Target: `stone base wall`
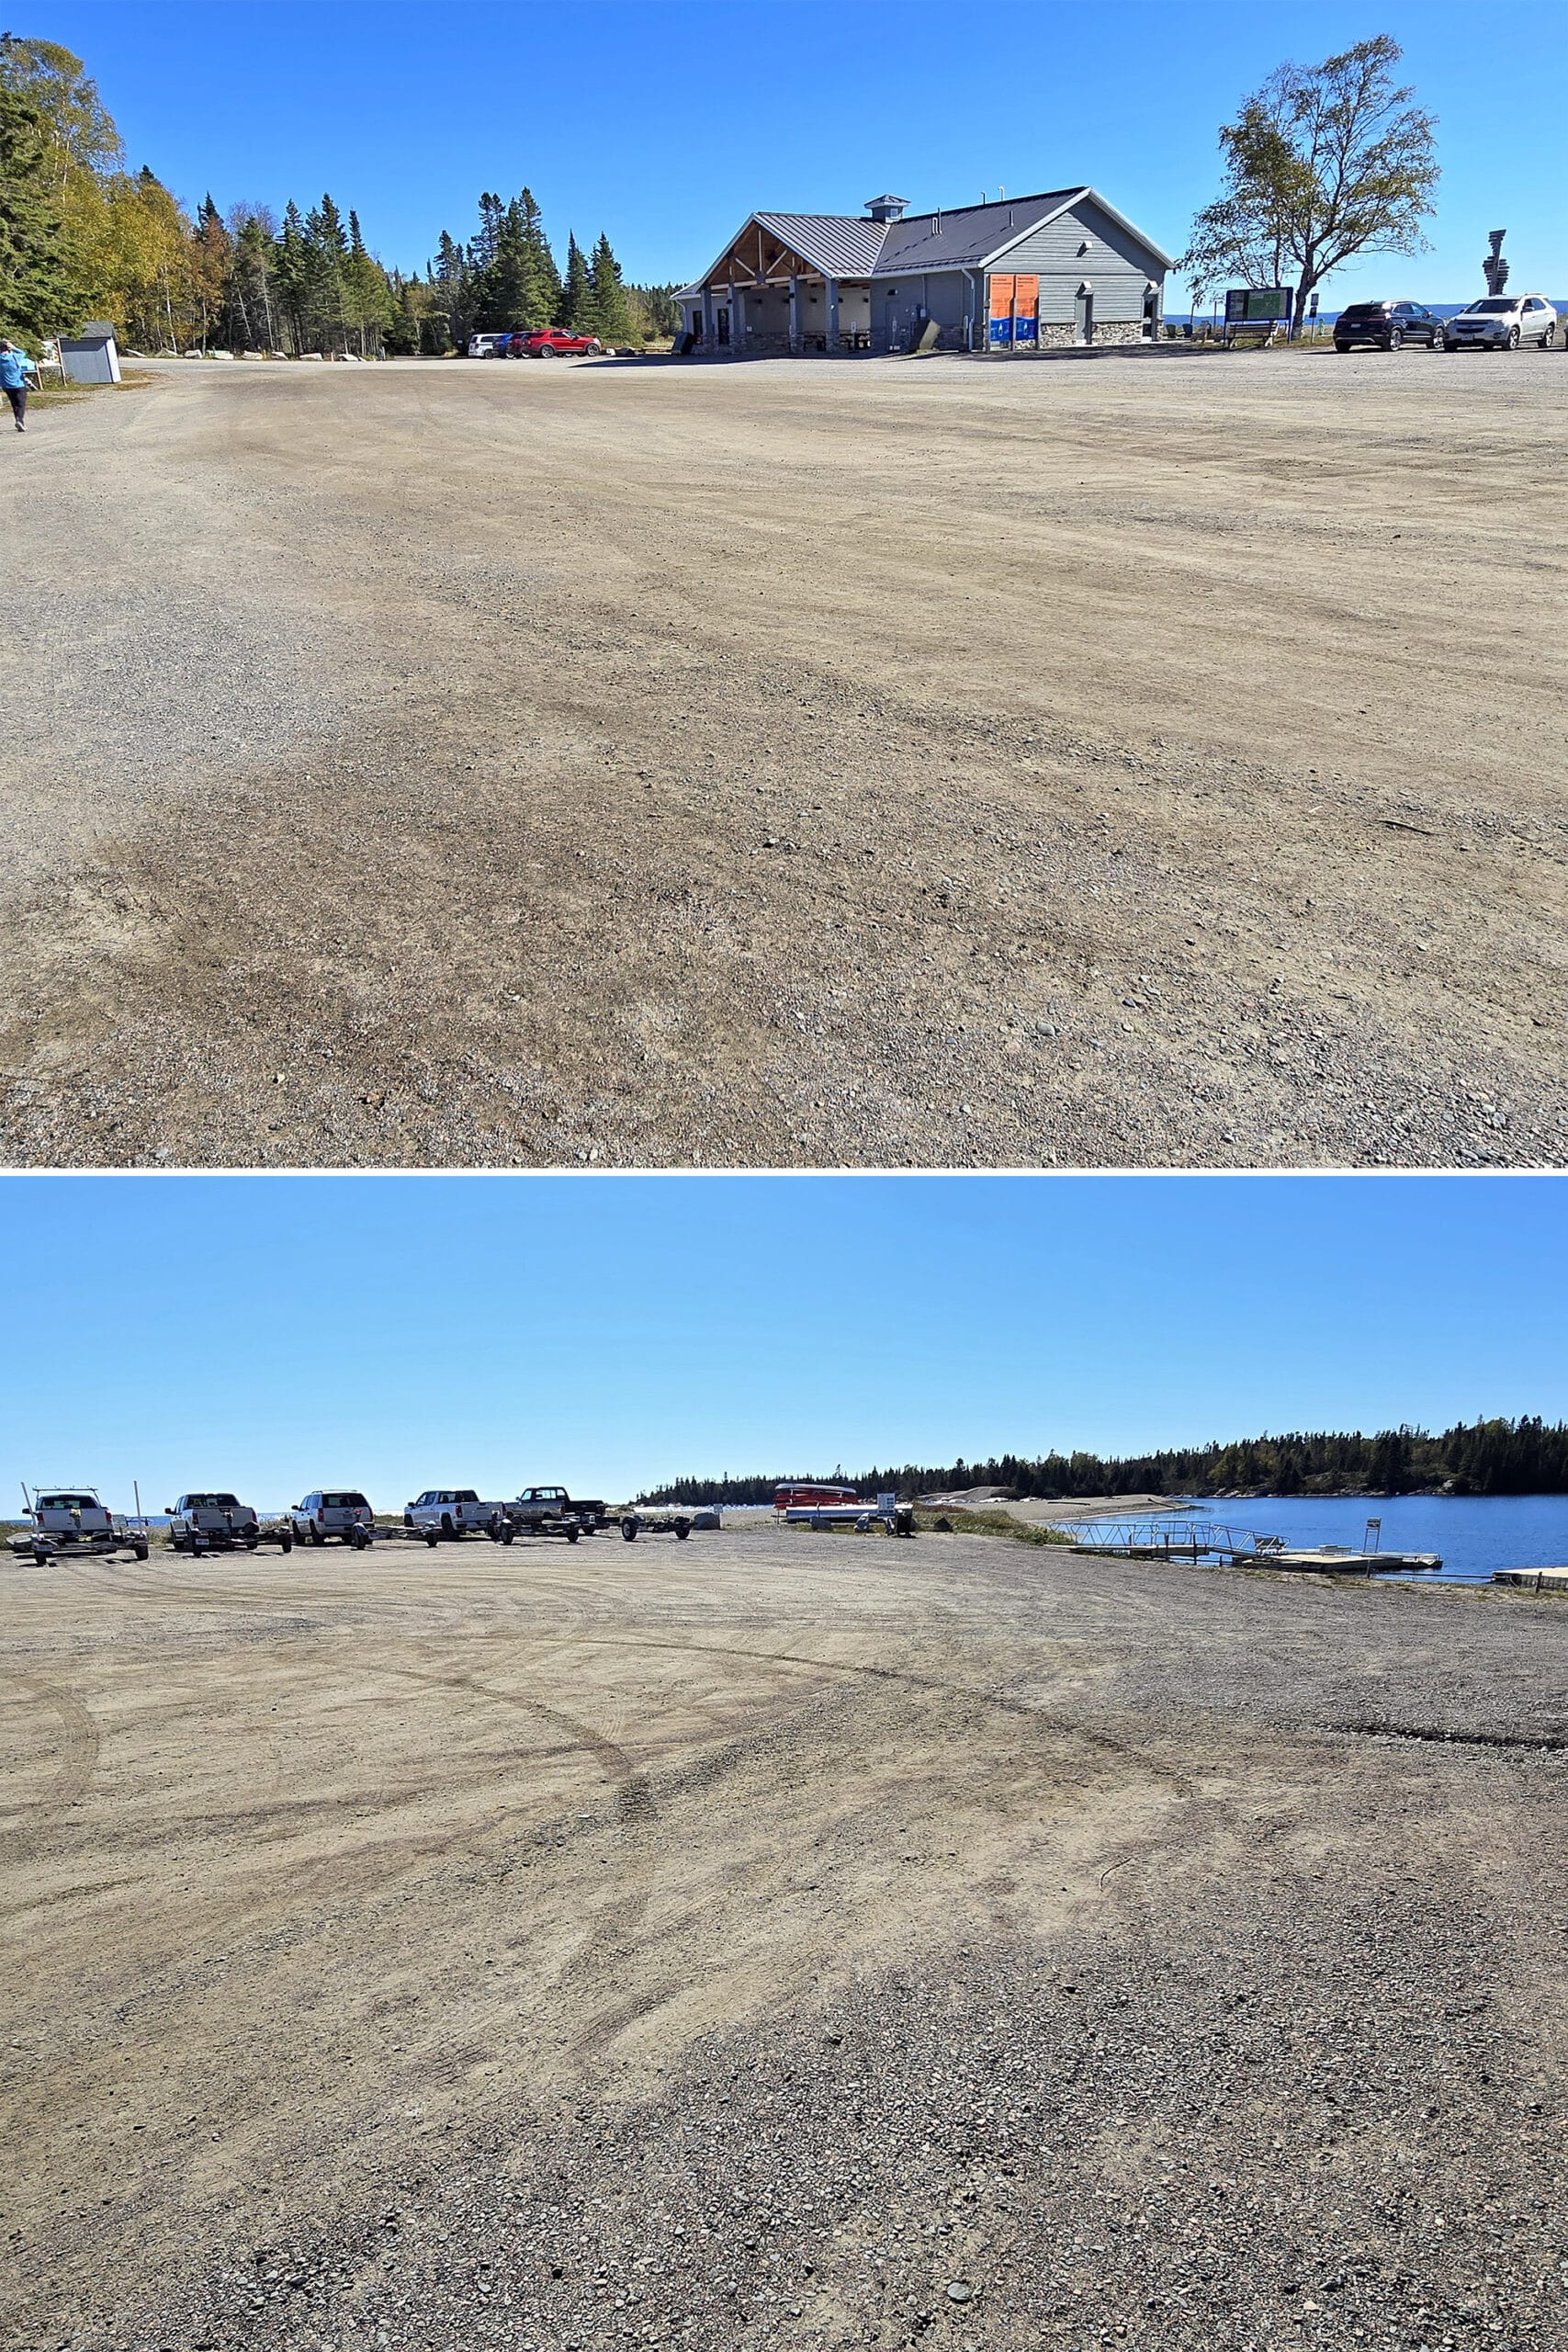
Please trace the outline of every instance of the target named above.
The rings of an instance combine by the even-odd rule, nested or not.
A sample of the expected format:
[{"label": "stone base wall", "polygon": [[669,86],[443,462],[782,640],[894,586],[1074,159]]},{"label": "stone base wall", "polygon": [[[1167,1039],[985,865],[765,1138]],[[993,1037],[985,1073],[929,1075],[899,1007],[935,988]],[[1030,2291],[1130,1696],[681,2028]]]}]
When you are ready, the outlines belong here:
[{"label": "stone base wall", "polygon": [[986,345],[986,356],[997,359],[1034,356],[1044,351],[1072,348],[1130,347],[1146,341],[1141,320],[1122,322],[1096,322],[1091,345],[1084,345],[1078,336],[1074,323],[1039,322],[1037,344],[1017,346]]},{"label": "stone base wall", "polygon": [[[788,334],[749,329],[739,343],[697,343],[691,356],[716,358],[770,358],[795,356]],[[1041,322],[1037,344],[1014,346],[976,343],[975,354],[996,360],[1028,359],[1046,351],[1082,347],[1073,323]],[[1091,348],[1127,348],[1148,341],[1140,321],[1096,322]],[[944,352],[964,352],[970,348],[963,325],[943,325],[934,349]],[[804,336],[800,356],[821,356],[811,337]],[[887,345],[878,337],[873,344],[873,356],[887,356]]]}]

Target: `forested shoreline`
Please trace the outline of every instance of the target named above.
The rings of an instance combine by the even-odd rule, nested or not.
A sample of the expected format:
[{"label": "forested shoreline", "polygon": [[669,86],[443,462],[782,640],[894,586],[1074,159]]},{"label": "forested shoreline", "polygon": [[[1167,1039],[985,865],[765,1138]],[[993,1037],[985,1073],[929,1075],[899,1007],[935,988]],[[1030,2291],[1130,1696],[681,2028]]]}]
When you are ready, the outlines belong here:
[{"label": "forested shoreline", "polygon": [[1160,1493],[1201,1498],[1242,1495],[1384,1495],[1432,1491],[1484,1496],[1568,1492],[1568,1425],[1528,1417],[1460,1423],[1436,1435],[1409,1427],[1373,1433],[1297,1432],[1110,1459],[1079,1451],[1029,1459],[1010,1454],[940,1465],[874,1466],[854,1475],[835,1469],[714,1478],[682,1476],[638,1498],[651,1502],[767,1503],[784,1478],[847,1480],[865,1494],[892,1490],[906,1498],[992,1486],[1021,1499]]},{"label": "forested shoreline", "polygon": [[385,266],[367,244],[356,209],[324,194],[314,203],[235,203],[221,212],[209,193],[189,210],[147,164],[131,170],[118,132],[82,61],[56,43],[9,34],[0,35],[0,331],[32,346],[96,318],[111,320],[127,349],[156,352],[217,349],[321,356],[439,356],[463,347],[475,331],[562,326],[613,345],[636,345],[673,331],[679,317],[671,288],[626,286],[605,232],[586,249],[570,233],[564,268],[558,266],[537,201],[526,187],[508,200],[491,191],[479,197],[477,231],[464,242],[443,229],[423,275]]}]

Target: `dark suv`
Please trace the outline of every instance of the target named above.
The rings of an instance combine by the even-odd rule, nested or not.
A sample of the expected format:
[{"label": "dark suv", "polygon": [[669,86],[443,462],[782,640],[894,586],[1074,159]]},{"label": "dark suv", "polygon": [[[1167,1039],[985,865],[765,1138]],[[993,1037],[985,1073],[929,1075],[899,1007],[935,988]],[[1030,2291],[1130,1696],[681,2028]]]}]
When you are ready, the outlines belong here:
[{"label": "dark suv", "polygon": [[1340,312],[1334,328],[1335,350],[1343,353],[1361,345],[1390,351],[1397,350],[1407,341],[1425,344],[1432,351],[1443,348],[1444,322],[1422,305],[1409,301],[1357,302]]}]

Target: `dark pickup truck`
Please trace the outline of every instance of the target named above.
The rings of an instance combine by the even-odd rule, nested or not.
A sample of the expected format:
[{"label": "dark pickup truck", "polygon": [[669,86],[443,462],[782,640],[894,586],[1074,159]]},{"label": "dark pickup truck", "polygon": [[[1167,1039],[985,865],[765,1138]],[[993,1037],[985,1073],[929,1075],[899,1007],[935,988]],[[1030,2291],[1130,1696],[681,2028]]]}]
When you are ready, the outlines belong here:
[{"label": "dark pickup truck", "polygon": [[582,1535],[595,1533],[604,1523],[606,1506],[603,1500],[573,1498],[562,1486],[540,1486],[524,1489],[517,1498],[500,1506],[491,1518],[489,1528],[493,1540],[508,1544],[519,1534],[558,1536],[574,1543]]}]

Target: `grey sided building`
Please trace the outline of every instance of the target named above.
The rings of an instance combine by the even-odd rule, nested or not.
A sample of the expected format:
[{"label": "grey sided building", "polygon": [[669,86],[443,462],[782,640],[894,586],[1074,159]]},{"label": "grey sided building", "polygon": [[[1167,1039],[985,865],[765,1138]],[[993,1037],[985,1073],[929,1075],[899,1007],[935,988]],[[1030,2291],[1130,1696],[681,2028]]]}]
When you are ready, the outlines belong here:
[{"label": "grey sided building", "polygon": [[943,348],[1020,357],[1074,344],[1134,345],[1158,336],[1169,257],[1092,187],[1081,187],[910,216],[906,199],[886,196],[869,200],[863,216],[754,212],[702,277],[678,294],[684,326],[676,349],[706,356],[743,357],[858,351],[888,354]]}]

